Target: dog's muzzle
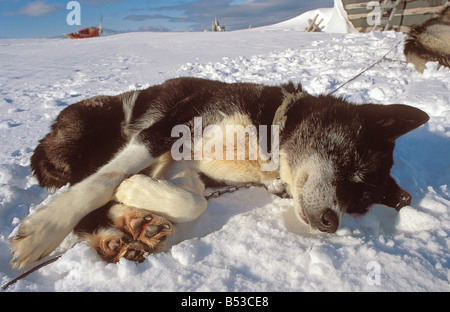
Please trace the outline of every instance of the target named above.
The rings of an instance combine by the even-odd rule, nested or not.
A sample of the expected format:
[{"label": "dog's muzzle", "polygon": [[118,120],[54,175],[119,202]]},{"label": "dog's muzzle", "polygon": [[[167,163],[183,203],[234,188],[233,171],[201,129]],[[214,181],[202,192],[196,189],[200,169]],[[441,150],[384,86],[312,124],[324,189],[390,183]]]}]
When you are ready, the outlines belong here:
[{"label": "dog's muzzle", "polygon": [[327,208],[317,213],[312,213],[308,215],[304,213],[302,207],[299,207],[298,214],[303,221],[322,232],[335,233],[339,226],[339,217],[337,213],[333,210],[331,208]]}]

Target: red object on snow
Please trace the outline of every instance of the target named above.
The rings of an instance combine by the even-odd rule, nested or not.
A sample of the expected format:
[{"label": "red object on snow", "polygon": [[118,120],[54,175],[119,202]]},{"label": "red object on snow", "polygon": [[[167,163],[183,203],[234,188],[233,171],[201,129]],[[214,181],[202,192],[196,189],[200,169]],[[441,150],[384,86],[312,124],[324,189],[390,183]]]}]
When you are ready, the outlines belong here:
[{"label": "red object on snow", "polygon": [[101,29],[93,26],[86,28],[78,31],[78,32],[66,35],[66,37],[73,39],[79,39],[95,37],[99,37],[101,34]]}]

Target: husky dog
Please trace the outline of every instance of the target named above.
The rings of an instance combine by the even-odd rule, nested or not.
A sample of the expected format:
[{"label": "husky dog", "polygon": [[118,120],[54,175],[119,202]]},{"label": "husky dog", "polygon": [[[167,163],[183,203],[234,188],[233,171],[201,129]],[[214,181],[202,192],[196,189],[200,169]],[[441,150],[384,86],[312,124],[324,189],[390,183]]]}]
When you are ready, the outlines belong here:
[{"label": "husky dog", "polygon": [[440,66],[450,67],[450,7],[448,4],[439,14],[436,18],[430,19],[420,25],[414,27],[410,30],[409,37],[406,41],[404,47],[404,52],[407,62],[414,64],[416,70],[422,73],[426,68],[426,63],[430,61],[434,62],[438,61]]},{"label": "husky dog", "polygon": [[[285,190],[293,199],[296,215],[314,229],[331,233],[337,231],[343,213],[365,214],[373,203],[383,204],[398,210],[411,202],[411,195],[399,187],[389,173],[393,163],[393,150],[397,138],[427,122],[430,117],[421,110],[401,104],[385,105],[370,104],[354,105],[341,98],[328,95],[312,96],[303,91],[301,86],[290,83],[280,86],[239,83],[230,84],[197,78],[177,78],[141,91],[129,92],[116,96],[98,96],[69,106],[60,113],[47,136],[40,141],[31,160],[32,169],[42,187],[57,188],[70,183],[70,187],[56,197],[46,206],[23,220],[16,234],[10,240],[13,256],[12,267],[23,267],[51,253],[72,230],[88,241],[106,261],[116,262],[122,257],[141,262],[145,254],[161,250],[166,238],[174,230],[173,223],[189,222],[199,217],[207,207],[204,181],[214,181],[233,185],[250,182],[269,184],[279,178],[285,185]],[[248,130],[240,139],[246,150],[244,158],[224,159],[224,155],[238,156],[238,148],[213,134],[224,132],[229,125],[268,127],[272,129],[270,142],[258,141],[265,153],[250,157],[250,138],[255,134]],[[231,133],[231,141],[238,141],[238,133]],[[279,167],[274,160],[279,150]],[[182,133],[190,139],[180,142]],[[177,153],[186,157],[174,159]]]}]

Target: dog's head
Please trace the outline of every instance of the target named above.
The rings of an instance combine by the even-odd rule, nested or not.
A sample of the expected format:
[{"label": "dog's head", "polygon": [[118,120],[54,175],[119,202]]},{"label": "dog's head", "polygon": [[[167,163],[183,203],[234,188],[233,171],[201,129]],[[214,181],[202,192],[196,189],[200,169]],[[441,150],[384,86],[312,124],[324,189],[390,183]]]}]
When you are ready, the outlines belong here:
[{"label": "dog's head", "polygon": [[397,210],[410,203],[411,197],[409,193],[401,189],[390,175],[390,171],[393,164],[393,153],[396,139],[428,121],[429,116],[421,110],[405,105],[378,105],[374,104],[356,105],[348,103],[342,99],[329,96],[313,97],[309,95],[290,109],[281,138],[280,178],[288,185],[288,192],[292,195],[297,215],[312,227],[324,232],[334,233],[339,226],[340,220],[344,213],[354,213],[363,214],[367,212],[370,206],[376,203],[384,204]]}]

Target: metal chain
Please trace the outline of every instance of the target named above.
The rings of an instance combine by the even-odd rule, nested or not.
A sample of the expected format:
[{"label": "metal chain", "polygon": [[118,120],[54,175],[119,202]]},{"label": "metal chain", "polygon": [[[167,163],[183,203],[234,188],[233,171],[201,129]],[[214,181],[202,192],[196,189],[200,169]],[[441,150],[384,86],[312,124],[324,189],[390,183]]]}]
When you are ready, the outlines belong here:
[{"label": "metal chain", "polygon": [[235,192],[240,189],[245,188],[249,188],[253,186],[258,186],[256,187],[263,186],[262,184],[254,183],[245,183],[247,184],[239,185],[229,186],[222,190],[213,191],[210,195],[205,196],[206,200],[208,200],[214,198],[218,198],[227,193],[231,193]]},{"label": "metal chain", "polygon": [[399,46],[399,44],[403,42],[403,40],[400,40],[397,44],[393,46],[390,50],[374,63],[362,71],[352,78],[345,82],[328,94],[329,95],[333,94],[334,93],[346,85],[360,76],[375,66],[379,63],[386,59],[387,55],[393,51],[393,50]]},{"label": "metal chain", "polygon": [[1,287],[1,291],[3,292],[4,291],[10,286],[14,284],[18,281],[21,280],[32,273],[42,268],[43,267],[48,265],[54,262],[59,259],[62,255],[58,255],[58,256],[52,258],[38,265],[37,265],[24,273],[18,277],[10,281],[6,284]]}]

